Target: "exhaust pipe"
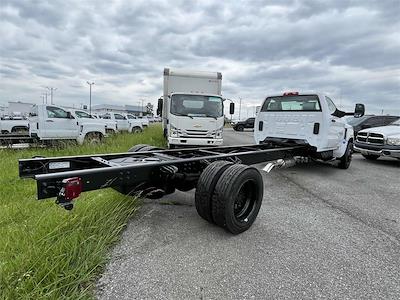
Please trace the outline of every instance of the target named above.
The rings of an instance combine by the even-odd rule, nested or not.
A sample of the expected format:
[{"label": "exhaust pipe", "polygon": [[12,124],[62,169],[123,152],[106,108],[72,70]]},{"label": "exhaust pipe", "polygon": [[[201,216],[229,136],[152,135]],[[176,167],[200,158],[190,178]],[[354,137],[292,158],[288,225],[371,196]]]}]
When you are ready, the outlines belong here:
[{"label": "exhaust pipe", "polygon": [[287,168],[292,167],[299,163],[307,163],[309,162],[309,158],[307,157],[291,157],[293,158],[283,159],[278,159],[278,160],[267,163],[265,167],[262,170],[268,173],[270,173],[271,172],[273,168],[279,168],[279,169],[283,168]]}]

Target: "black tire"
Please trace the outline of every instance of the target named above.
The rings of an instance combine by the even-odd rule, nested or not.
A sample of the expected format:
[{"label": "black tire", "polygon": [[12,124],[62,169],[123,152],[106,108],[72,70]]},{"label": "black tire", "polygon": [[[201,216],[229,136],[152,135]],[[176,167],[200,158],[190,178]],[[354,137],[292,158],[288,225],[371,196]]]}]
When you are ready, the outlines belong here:
[{"label": "black tire", "polygon": [[143,131],[142,128],[138,127],[138,126],[134,127],[133,127],[131,131],[131,133],[141,133]]},{"label": "black tire", "polygon": [[353,142],[350,140],[347,145],[346,150],[344,154],[339,160],[339,162],[338,167],[341,169],[348,169],[351,163],[353,150]]},{"label": "black tire", "polygon": [[242,125],[238,125],[236,128],[237,131],[244,131],[244,126]]},{"label": "black tire", "polygon": [[142,148],[138,151],[137,152],[153,151],[154,150],[162,150],[164,149],[154,146],[148,145]]},{"label": "black tire", "polygon": [[96,132],[90,132],[85,135],[85,143],[92,145],[95,145],[100,143],[102,138],[101,134]]},{"label": "black tire", "polygon": [[201,174],[197,184],[195,195],[195,206],[198,213],[202,218],[211,223],[215,223],[212,218],[211,204],[214,191],[216,185],[221,175],[226,169],[232,165],[232,163],[224,161],[217,161],[210,164],[205,168]]},{"label": "black tire", "polygon": [[362,154],[363,157],[368,160],[376,160],[380,157],[379,155],[367,154]]},{"label": "black tire", "polygon": [[136,145],[135,145],[128,150],[128,152],[137,152],[144,147],[150,146],[146,144],[138,144]]},{"label": "black tire", "polygon": [[214,222],[225,229],[234,234],[239,234],[249,229],[255,220],[261,207],[263,196],[263,181],[262,176],[256,168],[238,164],[228,168],[220,177],[216,185],[212,199],[212,217]]}]

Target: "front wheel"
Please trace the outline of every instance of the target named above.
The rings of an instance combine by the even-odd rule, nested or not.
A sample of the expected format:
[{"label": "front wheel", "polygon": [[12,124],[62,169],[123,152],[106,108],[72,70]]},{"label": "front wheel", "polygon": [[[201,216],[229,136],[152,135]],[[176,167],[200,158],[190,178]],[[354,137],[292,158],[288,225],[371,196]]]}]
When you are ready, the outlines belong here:
[{"label": "front wheel", "polygon": [[139,127],[133,127],[131,131],[131,132],[136,134],[137,133],[141,133],[142,131],[143,130]]},{"label": "front wheel", "polygon": [[89,132],[91,133],[87,133],[85,137],[85,141],[87,144],[94,145],[99,144],[101,141],[101,134],[99,133],[93,132]]},{"label": "front wheel", "polygon": [[344,154],[339,160],[339,162],[338,167],[341,169],[348,169],[351,163],[353,150],[353,144],[351,140],[350,140],[347,145],[346,150]]},{"label": "front wheel", "polygon": [[237,131],[244,131],[244,126],[242,125],[238,125],[236,128]]}]

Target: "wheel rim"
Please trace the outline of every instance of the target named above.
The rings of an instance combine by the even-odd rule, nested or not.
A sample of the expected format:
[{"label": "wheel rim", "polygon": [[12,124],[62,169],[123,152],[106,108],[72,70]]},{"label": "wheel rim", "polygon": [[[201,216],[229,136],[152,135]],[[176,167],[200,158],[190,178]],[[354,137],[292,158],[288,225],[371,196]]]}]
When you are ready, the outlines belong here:
[{"label": "wheel rim", "polygon": [[234,216],[237,221],[243,222],[247,222],[247,218],[252,212],[254,208],[257,201],[256,192],[257,194],[257,186],[253,180],[248,180],[242,184],[236,197],[234,203]]}]

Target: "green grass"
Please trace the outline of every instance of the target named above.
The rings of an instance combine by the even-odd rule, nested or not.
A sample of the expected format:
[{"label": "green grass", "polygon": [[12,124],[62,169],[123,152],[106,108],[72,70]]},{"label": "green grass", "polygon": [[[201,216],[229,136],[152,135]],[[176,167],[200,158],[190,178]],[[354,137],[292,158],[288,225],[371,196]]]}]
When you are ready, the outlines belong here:
[{"label": "green grass", "polygon": [[84,193],[76,202],[74,210],[67,211],[59,207],[52,200],[36,201],[36,188],[34,180],[21,180],[18,176],[18,158],[30,158],[35,155],[51,156],[74,155],[95,153],[126,152],[132,145],[140,143],[165,146],[160,126],[156,125],[150,127],[140,134],[119,134],[109,138],[102,144],[94,146],[85,145],[81,146],[74,145],[60,149],[0,150],[0,299],[89,299],[93,297],[93,283],[104,266],[110,246],[118,240],[119,236],[127,221],[137,208],[137,201],[131,197],[124,196],[110,189],[101,190]]}]

